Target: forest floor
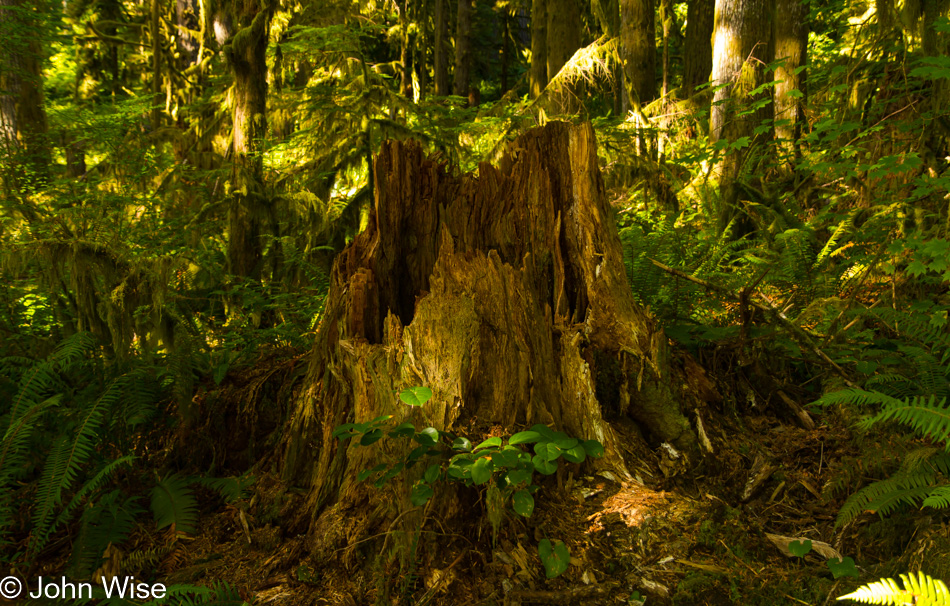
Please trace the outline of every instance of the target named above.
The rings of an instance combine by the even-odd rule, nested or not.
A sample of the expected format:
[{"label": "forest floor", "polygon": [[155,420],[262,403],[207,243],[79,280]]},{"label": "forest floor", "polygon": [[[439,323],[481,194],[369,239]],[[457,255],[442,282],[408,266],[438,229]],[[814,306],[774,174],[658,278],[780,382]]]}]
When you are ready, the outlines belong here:
[{"label": "forest floor", "polygon": [[[936,578],[950,578],[950,528],[945,517],[917,512],[885,519],[866,513],[841,529],[834,526],[837,514],[848,493],[829,494],[841,477],[861,475],[863,450],[876,445],[856,442],[851,420],[829,409],[815,418],[815,429],[805,429],[766,404],[739,408],[722,403],[710,406],[703,416],[713,450],[701,464],[677,470],[663,463],[662,450],[647,447],[630,421],[613,423],[631,449],[623,454],[634,482],[619,482],[610,474],[594,476],[587,465],[575,476],[563,469],[543,482],[532,518],[504,521],[493,546],[491,527],[478,496],[462,510],[478,512],[452,520],[450,530],[433,521],[429,540],[421,540],[407,567],[377,555],[387,548],[382,536],[361,546],[363,565],[357,570],[324,567],[308,559],[307,538],[281,527],[287,501],[281,501],[278,479],[266,473],[259,476],[254,497],[225,509],[204,511],[200,534],[164,562],[168,582],[203,584],[226,580],[259,604],[443,604],[639,604],[736,604],[826,604],[868,582],[922,569]],[[547,580],[536,547],[543,537],[562,540],[571,551],[571,567],[558,578]],[[821,552],[854,558],[856,575],[835,579]],[[804,557],[792,556],[788,544],[795,539],[811,539],[814,549]]]}]

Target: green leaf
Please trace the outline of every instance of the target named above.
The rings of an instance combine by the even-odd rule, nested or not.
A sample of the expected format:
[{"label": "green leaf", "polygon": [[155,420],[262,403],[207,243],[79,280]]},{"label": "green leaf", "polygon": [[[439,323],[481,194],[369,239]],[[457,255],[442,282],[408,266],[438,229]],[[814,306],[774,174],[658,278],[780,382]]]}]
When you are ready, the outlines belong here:
[{"label": "green leaf", "polygon": [[524,431],[513,434],[509,440],[509,445],[515,445],[525,443],[533,443],[539,441],[541,438],[541,434],[535,431]]},{"label": "green leaf", "polygon": [[463,451],[468,452],[472,450],[472,445],[471,441],[467,438],[463,437],[457,437],[453,442],[451,446],[452,450],[459,450]]},{"label": "green leaf", "polygon": [[563,438],[556,441],[556,444],[559,449],[563,451],[569,450],[575,447],[580,441],[575,438]]},{"label": "green leaf", "polygon": [[532,460],[533,465],[537,471],[545,475],[551,475],[557,471],[557,464],[539,455],[535,455]]},{"label": "green leaf", "polygon": [[432,392],[430,388],[424,387],[413,387],[403,390],[399,395],[400,399],[405,403],[411,406],[423,406],[432,396]]},{"label": "green leaf", "polygon": [[405,468],[405,463],[399,462],[386,472],[376,483],[381,486],[397,475]]},{"label": "green leaf", "polygon": [[872,375],[878,367],[878,363],[871,361],[867,361],[863,360],[856,363],[856,370],[861,373],[867,375]]},{"label": "green leaf", "polygon": [[860,576],[856,568],[854,560],[850,557],[846,557],[842,559],[832,558],[827,561],[827,564],[835,579],[845,576],[859,577]]},{"label": "green leaf", "polygon": [[331,435],[337,438],[341,441],[352,438],[353,436],[357,435],[357,432],[352,430],[356,427],[354,423],[349,423],[338,426],[334,429]]},{"label": "green leaf", "polygon": [[540,541],[539,546],[539,554],[545,569],[547,578],[555,578],[567,570],[569,564],[570,558],[569,552],[563,542],[557,541],[552,545],[551,541],[545,538]]},{"label": "green leaf", "polygon": [[471,468],[471,474],[473,482],[477,485],[483,484],[490,480],[494,470],[494,466],[489,458],[483,457],[475,461]]},{"label": "green leaf", "polygon": [[586,453],[583,445],[578,444],[572,448],[562,453],[565,460],[572,463],[582,463],[586,458]]},{"label": "green leaf", "polygon": [[517,490],[512,497],[512,505],[515,512],[524,517],[530,517],[534,510],[535,504],[533,496],[525,490]]},{"label": "green leaf", "polygon": [[434,491],[428,484],[422,483],[417,483],[410,492],[410,501],[413,506],[423,506],[428,500],[434,496]]},{"label": "green leaf", "polygon": [[389,437],[410,437],[414,435],[416,430],[415,426],[410,422],[405,422],[395,427],[388,432]]},{"label": "green leaf", "polygon": [[803,557],[812,550],[812,541],[807,539],[803,541],[791,541],[788,546],[790,553],[797,557]]},{"label": "green leaf", "polygon": [[428,453],[429,449],[429,445],[422,445],[412,450],[407,457],[407,461],[413,462],[419,459],[423,456]]},{"label": "green leaf", "polygon": [[521,452],[513,448],[511,449],[506,449],[492,454],[492,459],[496,466],[497,467],[513,468],[518,465]]},{"label": "green leaf", "polygon": [[594,458],[600,458],[604,456],[604,447],[598,440],[587,440],[583,442],[583,447],[587,455]]},{"label": "green leaf", "polygon": [[536,424],[530,428],[530,430],[539,433],[541,437],[550,441],[556,439],[555,432],[547,426],[539,424]]},{"label": "green leaf", "polygon": [[375,428],[364,434],[360,441],[360,445],[365,446],[371,445],[382,438],[383,434],[382,430]]},{"label": "green leaf", "polygon": [[198,504],[193,492],[189,486],[190,479],[175,473],[159,481],[152,491],[151,506],[156,522],[157,528],[161,529],[174,524],[177,531],[189,534],[195,533],[198,516]]},{"label": "green leaf", "polygon": [[502,442],[501,437],[492,437],[487,439],[474,448],[474,451],[484,448],[493,447],[497,447],[501,446]]},{"label": "green leaf", "polygon": [[441,465],[433,464],[428,467],[425,472],[423,477],[425,481],[430,484],[435,483],[438,479],[441,472]]},{"label": "green leaf", "polygon": [[535,445],[534,450],[537,455],[542,457],[549,461],[553,461],[560,457],[561,453],[560,449],[553,443],[549,442],[540,442]]},{"label": "green leaf", "polygon": [[358,473],[357,480],[360,482],[362,482],[373,475],[386,469],[387,469],[388,465],[384,464],[379,464],[370,469],[366,469]]},{"label": "green leaf", "polygon": [[450,477],[458,479],[464,479],[470,475],[470,469],[474,462],[467,458],[456,458],[451,462],[447,472]]},{"label": "green leaf", "polygon": [[530,483],[533,473],[531,469],[517,469],[509,472],[506,477],[508,482],[512,485],[516,485],[522,483]]},{"label": "green leaf", "polygon": [[439,437],[439,431],[432,427],[427,427],[416,434],[413,438],[416,442],[425,446],[433,446],[438,443]]}]

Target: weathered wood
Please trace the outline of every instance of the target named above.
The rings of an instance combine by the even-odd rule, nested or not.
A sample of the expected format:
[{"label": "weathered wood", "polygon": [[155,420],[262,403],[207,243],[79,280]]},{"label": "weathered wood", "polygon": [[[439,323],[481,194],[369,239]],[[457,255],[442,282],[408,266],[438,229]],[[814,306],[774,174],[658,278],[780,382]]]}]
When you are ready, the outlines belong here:
[{"label": "weathered wood", "polygon": [[[648,313],[637,305],[627,282],[617,230],[606,203],[592,126],[552,123],[516,139],[498,168],[482,163],[476,175],[452,175],[414,142],[386,142],[374,163],[375,204],[369,227],[335,260],[331,287],[307,377],[285,437],[284,480],[310,486],[309,515],[335,502],[331,518],[368,495],[355,486],[356,473],[376,463],[393,446],[385,439],[372,448],[340,447],[331,434],[334,427],[349,420],[364,421],[385,414],[442,430],[499,425],[510,433],[535,423],[545,423],[578,437],[601,440],[608,453],[599,464],[626,473],[615,436],[595,395],[598,360],[613,362],[624,374],[610,410],[631,415],[654,437],[692,452],[696,439],[672,396],[664,336]],[[394,394],[415,384],[429,386],[435,395],[423,409],[409,410]],[[402,504],[396,500],[390,508],[378,507],[373,515],[394,517]]]}]

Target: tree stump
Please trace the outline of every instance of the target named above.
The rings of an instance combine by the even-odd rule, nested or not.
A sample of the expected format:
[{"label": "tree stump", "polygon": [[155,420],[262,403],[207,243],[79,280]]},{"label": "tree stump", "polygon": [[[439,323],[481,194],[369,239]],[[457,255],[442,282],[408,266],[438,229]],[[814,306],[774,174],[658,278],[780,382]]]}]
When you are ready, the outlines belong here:
[{"label": "tree stump", "polygon": [[[309,488],[307,506],[296,513],[328,551],[385,529],[379,520],[396,518],[409,502],[394,491],[389,500],[356,482],[357,473],[378,463],[393,440],[384,440],[369,448],[339,442],[330,435],[336,426],[392,414],[396,423],[407,421],[441,430],[501,428],[508,435],[540,422],[579,438],[600,440],[607,455],[596,463],[626,475],[616,436],[601,410],[632,417],[653,438],[693,452],[696,438],[673,397],[665,337],[650,315],[635,302],[627,280],[616,224],[607,207],[592,126],[554,122],[525,134],[511,144],[498,169],[484,162],[476,174],[452,175],[415,142],[385,142],[374,163],[375,203],[369,226],[340,254],[333,265],[330,290],[309,367],[284,436],[283,479]],[[397,396],[399,390],[418,385],[430,387],[435,395],[423,408],[410,410]],[[598,389],[597,376],[620,377],[610,389]],[[597,395],[606,393],[616,402],[599,402]],[[386,490],[409,492],[399,484]],[[606,364],[615,372],[597,373]]]}]

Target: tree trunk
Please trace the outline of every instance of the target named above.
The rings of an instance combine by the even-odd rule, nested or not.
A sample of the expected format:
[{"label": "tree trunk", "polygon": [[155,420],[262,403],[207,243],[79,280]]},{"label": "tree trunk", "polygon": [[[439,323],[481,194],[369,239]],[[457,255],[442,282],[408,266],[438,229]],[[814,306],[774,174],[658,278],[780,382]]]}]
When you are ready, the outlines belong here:
[{"label": "tree trunk", "polygon": [[501,95],[503,96],[509,89],[509,82],[508,78],[511,49],[510,40],[511,35],[509,26],[510,20],[508,9],[505,9],[501,14],[503,37],[501,52]]},{"label": "tree trunk", "polygon": [[453,95],[466,97],[469,95],[470,81],[471,51],[471,0],[458,0],[455,57],[455,69],[453,81]]},{"label": "tree trunk", "polygon": [[448,81],[448,59],[446,51],[447,23],[448,20],[446,2],[449,0],[435,0],[435,33],[434,66],[435,94],[438,96],[445,96],[450,93]]},{"label": "tree trunk", "polygon": [[401,71],[400,92],[408,99],[412,100],[412,65],[409,30],[409,0],[404,0],[400,9],[400,20],[401,38],[400,59]]},{"label": "tree trunk", "polygon": [[580,47],[582,16],[578,0],[547,0],[545,13],[547,18],[546,37],[547,81],[553,79],[564,65]]},{"label": "tree trunk", "polygon": [[427,54],[429,46],[428,11],[428,0],[418,0],[415,5],[418,6],[417,21],[417,26],[419,30],[417,49],[416,69],[418,74],[419,86],[419,101],[423,101],[426,97],[428,86],[428,61]]},{"label": "tree trunk", "polygon": [[537,98],[543,91],[549,81],[547,69],[547,21],[546,8],[547,0],[532,0],[531,11],[531,54],[530,77],[530,95],[532,99]]},{"label": "tree trunk", "polygon": [[[774,10],[773,0],[717,0],[715,20],[712,83],[717,86],[725,84],[716,90],[711,110],[710,133],[712,139],[733,142],[748,137],[748,144],[727,150],[720,167],[720,197],[719,230],[724,231],[738,214],[739,183],[740,173],[751,171],[751,165],[760,154],[763,142],[771,137],[771,133],[754,134],[754,129],[773,117],[775,109],[771,103],[762,103],[758,110],[740,115],[757,102],[765,101],[770,92],[764,91],[754,96],[749,94],[766,82],[766,67],[772,56],[771,24]],[[746,232],[750,229],[743,220],[736,236]]]},{"label": "tree trunk", "polygon": [[659,12],[662,30],[663,47],[662,56],[662,91],[661,95],[665,97],[669,94],[670,84],[670,61],[669,46],[671,33],[675,20],[675,14],[672,0],[660,0],[660,7]]},{"label": "tree trunk", "polygon": [[235,15],[240,28],[231,39],[229,58],[235,80],[233,103],[233,173],[232,182],[233,194],[229,215],[229,237],[228,260],[232,274],[257,280],[261,277],[261,263],[263,254],[262,227],[267,215],[267,205],[263,189],[263,140],[267,127],[267,110],[266,106],[267,80],[266,53],[268,42],[272,5],[261,7],[252,1],[246,4],[236,4],[235,8],[244,10]]},{"label": "tree trunk", "polygon": [[[415,142],[385,142],[374,163],[375,203],[369,226],[336,258],[324,315],[308,369],[284,437],[283,480],[309,488],[307,507],[299,508],[296,528],[310,527],[316,559],[355,564],[355,543],[384,529],[408,504],[404,496],[413,477],[399,477],[383,491],[372,493],[357,482],[357,473],[378,463],[381,456],[406,454],[388,439],[371,448],[339,442],[330,435],[339,424],[393,414],[393,422],[466,433],[475,441],[492,425],[510,434],[534,423],[543,423],[578,437],[601,441],[607,454],[598,463],[627,478],[617,436],[604,416],[632,416],[658,441],[668,441],[691,453],[695,439],[670,386],[682,383],[669,372],[665,335],[634,299],[626,277],[617,229],[607,205],[592,126],[554,122],[517,138],[498,168],[482,163],[478,175],[450,175]],[[409,410],[394,393],[416,384],[430,387],[435,395],[423,408]]]},{"label": "tree trunk", "polygon": [[689,0],[687,11],[687,23],[686,27],[684,55],[683,97],[688,98],[694,94],[696,87],[708,83],[712,68],[713,47],[712,36],[714,24],[715,0]]},{"label": "tree trunk", "polygon": [[804,117],[806,72],[798,70],[806,65],[808,29],[807,23],[808,5],[798,0],[776,0],[776,18],[774,22],[775,59],[784,62],[776,68],[775,78],[778,82],[774,89],[775,112],[775,135],[781,150],[789,161],[793,160],[798,153],[798,142]]},{"label": "tree trunk", "polygon": [[[612,38],[619,38],[621,30],[620,23],[620,17],[619,0],[592,0],[591,9],[601,26],[602,31]],[[623,116],[626,103],[624,99],[623,85],[624,81],[623,74],[623,68],[621,64],[617,64],[612,67],[613,89],[613,108],[616,115]]]},{"label": "tree trunk", "polygon": [[47,137],[47,121],[45,112],[41,74],[42,52],[39,40],[39,23],[34,14],[22,0],[0,0],[0,33],[2,37],[0,44],[0,157],[8,168],[19,167],[15,170],[2,170],[5,189],[30,189],[42,185],[47,180],[50,162],[50,143]]},{"label": "tree trunk", "polygon": [[621,57],[624,67],[625,86],[629,104],[634,106],[648,103],[655,98],[655,86],[656,76],[655,72],[656,54],[654,9],[652,0],[620,0],[621,16]]},{"label": "tree trunk", "polygon": [[151,116],[152,130],[156,132],[161,125],[161,111],[158,97],[161,92],[163,83],[161,63],[162,56],[161,43],[160,10],[160,0],[152,0],[149,29],[152,53],[151,62],[152,96],[151,103],[152,107]]}]

